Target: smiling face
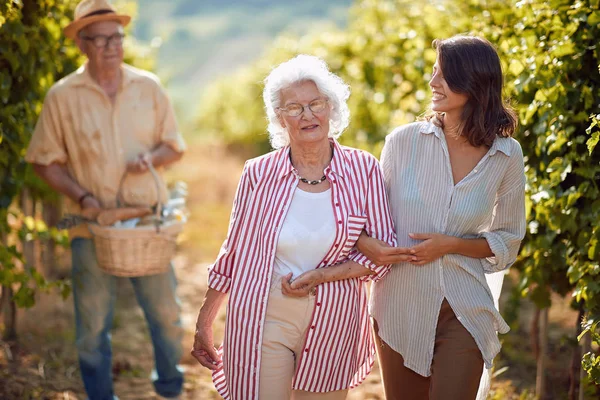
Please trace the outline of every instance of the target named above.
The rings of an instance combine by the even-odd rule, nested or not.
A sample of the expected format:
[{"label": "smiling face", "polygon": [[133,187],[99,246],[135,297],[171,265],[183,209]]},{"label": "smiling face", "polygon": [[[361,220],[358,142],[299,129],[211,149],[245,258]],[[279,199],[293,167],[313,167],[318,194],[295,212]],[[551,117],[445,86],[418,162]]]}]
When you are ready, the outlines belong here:
[{"label": "smiling face", "polygon": [[[123,33],[123,27],[118,21],[102,21],[87,25],[77,38],[77,43],[82,52],[87,56],[90,63],[98,70],[107,70],[119,68],[123,60],[123,46],[115,37]],[[103,47],[95,47],[93,39],[101,36],[112,38],[108,44]]]},{"label": "smiling face", "polygon": [[463,109],[469,98],[467,94],[453,92],[446,81],[438,58],[434,64],[432,77],[429,83],[432,93],[432,100],[431,109],[436,112],[445,113],[447,117],[451,117],[453,119],[460,119]]},{"label": "smiling face", "polygon": [[[288,132],[291,144],[301,145],[311,143],[317,143],[323,141],[328,142],[329,124],[331,107],[328,102],[322,111],[314,112],[309,109],[308,105],[316,100],[324,100],[327,98],[321,94],[313,81],[304,81],[295,83],[280,91],[280,110],[277,111],[278,118],[280,123]],[[293,104],[299,104],[304,106],[304,111],[298,116],[290,116],[284,109]]]}]

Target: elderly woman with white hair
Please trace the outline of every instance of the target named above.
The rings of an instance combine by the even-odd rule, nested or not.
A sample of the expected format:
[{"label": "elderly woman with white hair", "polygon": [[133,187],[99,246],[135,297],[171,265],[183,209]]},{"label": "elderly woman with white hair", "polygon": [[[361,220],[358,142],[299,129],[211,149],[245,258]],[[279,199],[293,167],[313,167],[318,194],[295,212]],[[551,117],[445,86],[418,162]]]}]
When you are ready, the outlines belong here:
[{"label": "elderly woman with white hair", "polygon": [[[198,317],[192,355],[204,366],[213,371],[213,380],[218,391],[225,399],[241,400],[324,399],[344,399],[349,388],[360,384],[371,370],[375,353],[367,309],[366,281],[382,279],[390,265],[376,266],[353,247],[363,228],[371,236],[394,246],[396,240],[379,162],[369,153],[339,145],[336,140],[349,123],[349,111],[346,103],[350,89],[341,79],[329,71],[326,64],[316,57],[301,55],[277,66],[266,79],[263,95],[268,117],[271,144],[277,150],[246,162],[235,198],[227,237],[216,261],[209,269],[208,290]],[[212,324],[228,292],[229,298],[223,346],[217,351],[213,346]]]}]

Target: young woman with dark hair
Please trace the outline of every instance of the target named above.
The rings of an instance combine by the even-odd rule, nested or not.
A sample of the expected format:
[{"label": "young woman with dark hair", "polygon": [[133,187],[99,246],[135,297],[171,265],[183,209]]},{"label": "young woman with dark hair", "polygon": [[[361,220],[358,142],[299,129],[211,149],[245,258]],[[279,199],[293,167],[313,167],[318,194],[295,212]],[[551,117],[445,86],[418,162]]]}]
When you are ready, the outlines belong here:
[{"label": "young woman with dark hair", "polygon": [[[399,248],[394,248],[363,233],[357,245],[359,250],[377,264],[395,263],[386,278],[374,283],[371,304],[382,373],[387,400],[427,399],[464,400],[476,399],[484,366],[490,369],[494,356],[501,350],[497,332],[506,333],[509,328],[499,313],[486,274],[500,273],[514,263],[525,231],[524,166],[521,147],[512,137],[516,127],[516,115],[502,100],[503,77],[499,58],[494,48],[487,40],[471,36],[459,36],[434,42],[437,58],[429,84],[432,92],[431,106],[423,121],[401,126],[387,136],[381,159],[386,187],[396,228]],[[407,250],[413,261],[401,261]]]}]

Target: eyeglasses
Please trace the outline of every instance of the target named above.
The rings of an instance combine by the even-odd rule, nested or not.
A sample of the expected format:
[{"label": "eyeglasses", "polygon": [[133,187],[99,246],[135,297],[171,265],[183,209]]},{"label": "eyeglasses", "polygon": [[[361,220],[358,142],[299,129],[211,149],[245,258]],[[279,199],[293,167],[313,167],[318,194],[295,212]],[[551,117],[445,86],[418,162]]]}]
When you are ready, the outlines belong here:
[{"label": "eyeglasses", "polygon": [[99,35],[91,37],[85,36],[81,36],[82,39],[89,41],[91,41],[93,45],[97,48],[105,48],[111,45],[116,45],[120,46],[123,42],[125,35],[122,33],[116,33],[110,36],[103,35]]},{"label": "eyeglasses", "polygon": [[316,99],[312,101],[306,106],[297,103],[293,103],[289,104],[284,108],[279,107],[276,109],[283,111],[288,115],[292,117],[297,117],[301,115],[304,111],[306,107],[313,113],[318,113],[323,112],[326,108],[328,103],[328,99]]}]

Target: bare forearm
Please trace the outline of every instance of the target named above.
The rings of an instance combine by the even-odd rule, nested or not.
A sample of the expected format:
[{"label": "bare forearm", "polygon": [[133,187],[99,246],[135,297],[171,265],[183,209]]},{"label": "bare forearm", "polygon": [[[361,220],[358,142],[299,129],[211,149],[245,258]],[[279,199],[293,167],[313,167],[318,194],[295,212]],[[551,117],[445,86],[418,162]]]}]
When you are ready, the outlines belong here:
[{"label": "bare forearm", "polygon": [[179,160],[180,160],[183,154],[182,152],[178,152],[169,145],[165,143],[162,143],[150,153],[151,160],[153,167],[166,166]]},{"label": "bare forearm", "polygon": [[468,257],[475,258],[485,258],[494,256],[486,239],[481,238],[473,239],[464,239],[456,237],[451,237],[450,244],[448,252],[450,254],[460,254]]},{"label": "bare forearm", "polygon": [[54,163],[49,165],[33,164],[33,168],[37,175],[45,181],[51,187],[55,190],[67,196],[76,202],[78,201],[81,196],[87,193],[87,190],[80,186],[70,175],[66,169],[66,167],[60,164]]},{"label": "bare forearm", "polygon": [[220,308],[227,296],[227,294],[216,290],[209,287],[204,298],[203,304],[200,310],[197,321],[197,326],[200,325],[204,326],[208,325],[212,325],[218,314]]},{"label": "bare forearm", "polygon": [[374,275],[375,272],[353,261],[346,261],[344,263],[319,269],[322,274],[321,281],[324,282],[330,282],[360,277],[370,275]]}]

